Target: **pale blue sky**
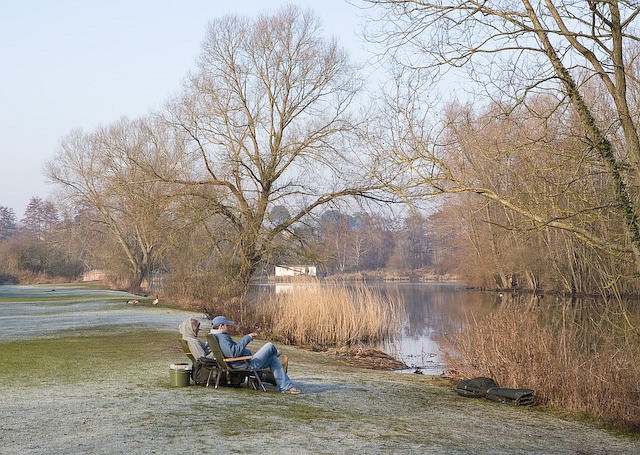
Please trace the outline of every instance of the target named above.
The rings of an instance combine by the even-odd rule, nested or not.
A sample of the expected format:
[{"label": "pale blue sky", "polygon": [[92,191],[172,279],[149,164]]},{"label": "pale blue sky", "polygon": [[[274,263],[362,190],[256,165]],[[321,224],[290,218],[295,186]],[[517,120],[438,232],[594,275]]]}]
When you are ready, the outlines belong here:
[{"label": "pale blue sky", "polygon": [[207,24],[211,19],[229,14],[252,15],[259,11],[273,11],[290,2],[315,10],[321,17],[327,36],[336,36],[357,61],[367,56],[357,36],[361,22],[359,10],[343,0],[241,0],[234,1],[206,0],[107,0],[98,2],[83,0],[24,0],[19,2],[5,2],[0,11],[0,104],[0,205],[13,208],[19,221],[31,196],[49,197],[52,188],[46,184],[42,171],[44,163],[52,157],[61,138],[77,127],[89,132],[98,125],[111,123],[123,116],[134,118],[156,109],[180,88],[180,84],[198,55]]}]

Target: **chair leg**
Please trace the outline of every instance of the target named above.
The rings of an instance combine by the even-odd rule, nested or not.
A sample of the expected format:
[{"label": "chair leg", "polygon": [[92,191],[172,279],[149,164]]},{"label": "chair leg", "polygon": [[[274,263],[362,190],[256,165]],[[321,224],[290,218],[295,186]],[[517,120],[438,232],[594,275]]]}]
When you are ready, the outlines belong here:
[{"label": "chair leg", "polygon": [[217,376],[215,386],[214,388],[217,389],[219,386],[219,384],[222,374],[227,374],[227,370],[220,369]]},{"label": "chair leg", "polygon": [[266,389],[261,379],[259,374],[256,370],[252,370],[253,375],[261,389],[266,392]]},{"label": "chair leg", "polygon": [[[207,388],[210,384],[211,377],[214,370],[213,367],[210,371],[206,384],[206,386]],[[218,376],[219,378],[219,374],[218,372]]]}]

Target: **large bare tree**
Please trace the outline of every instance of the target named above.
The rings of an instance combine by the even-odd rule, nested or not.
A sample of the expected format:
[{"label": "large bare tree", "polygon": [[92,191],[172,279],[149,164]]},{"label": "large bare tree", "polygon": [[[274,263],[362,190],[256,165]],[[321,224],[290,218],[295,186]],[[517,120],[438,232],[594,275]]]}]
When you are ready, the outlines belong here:
[{"label": "large bare tree", "polygon": [[190,163],[180,168],[192,170],[189,176],[177,178],[148,163],[143,152],[130,157],[155,178],[179,187],[182,194],[202,199],[209,214],[225,220],[211,235],[228,238],[226,250],[231,267],[227,274],[245,286],[261,263],[271,256],[277,237],[287,233],[292,240],[295,225],[318,208],[348,198],[381,199],[381,185],[368,179],[360,166],[365,160],[356,145],[355,126],[350,109],[361,85],[355,68],[350,65],[348,57],[335,40],[323,37],[318,18],[311,12],[289,6],[272,15],[260,15],[254,20],[233,16],[216,19],[210,23],[196,71],[188,79],[183,95],[169,106],[165,119],[176,135],[188,138],[189,146],[184,150],[174,150],[167,160],[177,163]]},{"label": "large bare tree", "polygon": [[[462,68],[484,90],[485,98],[502,107],[502,115],[508,115],[516,108],[528,110],[532,119],[564,112],[564,119],[578,119],[582,146],[581,157],[593,160],[591,169],[598,168],[607,176],[608,191],[612,194],[618,218],[625,227],[626,238],[607,238],[583,223],[575,221],[579,212],[543,210],[495,187],[484,185],[473,179],[460,180],[454,162],[446,160],[447,146],[437,147],[433,137],[424,138],[415,104],[399,102],[392,106],[413,125],[397,128],[390,148],[398,161],[413,169],[415,179],[429,186],[433,192],[472,192],[493,200],[537,226],[557,228],[571,232],[586,243],[616,255],[626,255],[640,268],[640,239],[637,186],[640,175],[640,135],[638,131],[637,81],[635,67],[640,36],[636,30],[639,5],[632,1],[475,1],[363,0],[378,25],[369,37],[383,42],[394,64],[409,70],[430,71],[431,75],[454,68]],[[556,99],[556,108],[539,112],[532,96],[544,93]],[[529,138],[533,163],[542,138]],[[567,167],[567,175],[574,169]]]}]

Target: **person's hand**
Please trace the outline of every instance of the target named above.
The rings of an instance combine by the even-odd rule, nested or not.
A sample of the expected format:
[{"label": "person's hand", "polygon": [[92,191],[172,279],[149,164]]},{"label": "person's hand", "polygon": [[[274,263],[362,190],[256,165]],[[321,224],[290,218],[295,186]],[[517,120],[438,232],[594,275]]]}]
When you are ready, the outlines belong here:
[{"label": "person's hand", "polygon": [[253,339],[255,339],[256,338],[258,334],[255,332],[251,332],[253,333],[249,333],[249,336]]}]

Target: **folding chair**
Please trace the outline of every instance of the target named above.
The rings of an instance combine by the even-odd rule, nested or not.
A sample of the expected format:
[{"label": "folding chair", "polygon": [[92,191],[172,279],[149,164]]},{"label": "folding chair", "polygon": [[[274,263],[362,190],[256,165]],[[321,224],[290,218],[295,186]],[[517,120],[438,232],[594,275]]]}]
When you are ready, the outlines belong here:
[{"label": "folding chair", "polygon": [[[215,388],[218,388],[221,377],[224,371],[229,377],[233,374],[244,376],[243,381],[247,376],[252,379],[251,383],[253,384],[257,383],[257,387],[261,387],[262,391],[267,391],[261,379],[260,374],[264,370],[257,370],[251,366],[250,361],[253,356],[244,356],[232,358],[226,358],[222,352],[218,340],[214,334],[207,334],[206,339],[219,366],[220,370],[216,380]],[[239,366],[235,366],[228,364],[231,362],[243,362],[243,364]]]},{"label": "folding chair", "polygon": [[[181,346],[186,356],[191,360],[192,364],[192,379],[199,385],[203,385],[203,383],[196,381],[196,360],[191,352],[186,340],[180,339]],[[217,362],[212,359],[206,359],[204,358],[200,361],[205,363],[204,367],[208,368],[209,372],[205,385],[207,387],[210,385],[211,379],[214,372],[217,372],[218,368]],[[201,375],[197,375],[198,377]],[[200,366],[200,364],[197,365]]]},{"label": "folding chair", "polygon": [[181,338],[180,341],[183,350],[186,356],[191,360],[192,364],[194,363],[196,359],[195,358],[192,354],[188,345],[187,341]]}]

